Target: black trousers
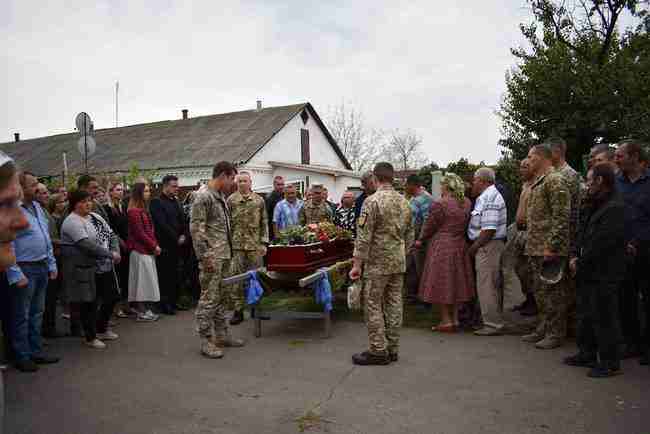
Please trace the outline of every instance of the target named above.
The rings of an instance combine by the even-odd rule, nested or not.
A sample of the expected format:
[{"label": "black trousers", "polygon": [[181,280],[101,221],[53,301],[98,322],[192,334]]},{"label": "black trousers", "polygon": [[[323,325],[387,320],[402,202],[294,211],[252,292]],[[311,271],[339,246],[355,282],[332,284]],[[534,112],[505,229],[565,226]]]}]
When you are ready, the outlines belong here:
[{"label": "black trousers", "polygon": [[59,274],[55,280],[49,280],[46,295],[45,306],[42,328],[44,334],[56,332],[56,319],[57,301],[59,297],[62,286],[62,276]]},{"label": "black trousers", "polygon": [[163,248],[160,255],[156,257],[156,263],[161,299],[162,304],[175,308],[178,300],[178,268],[180,263],[179,250],[176,248],[171,249]]},{"label": "black trousers", "polygon": [[[650,243],[645,242],[640,245],[636,257],[629,259],[625,277],[619,291],[619,300],[620,316],[624,343],[629,346],[634,346],[647,347],[650,342],[650,336],[648,324],[648,320],[650,313],[650,277],[648,271],[650,264]],[[644,311],[646,322],[645,331],[642,340],[641,325],[639,310],[640,306]],[[644,301],[642,306],[639,305],[639,295],[644,294]]]},{"label": "black trousers", "polygon": [[119,264],[115,265],[115,269],[120,287],[120,299],[125,302],[128,298],[128,291],[129,269],[129,252],[122,249],[120,252],[122,260]]},{"label": "black trousers", "polygon": [[114,277],[112,271],[95,275],[97,295],[96,300],[89,302],[80,302],[72,303],[71,310],[78,311],[85,335],[87,341],[93,341],[96,337],[97,333],[103,333],[107,331],[109,321],[118,298]]},{"label": "black trousers", "polygon": [[621,339],[618,304],[619,282],[580,281],[577,284],[576,300],[577,316],[577,343],[581,352],[590,356],[599,356],[601,362],[617,364],[620,359],[619,346]]},{"label": "black trousers", "polygon": [[118,295],[115,281],[115,277],[112,271],[108,272],[96,274],[97,300],[98,310],[96,324],[97,333],[103,333],[107,331],[109,321],[113,312],[115,305],[118,300]]}]

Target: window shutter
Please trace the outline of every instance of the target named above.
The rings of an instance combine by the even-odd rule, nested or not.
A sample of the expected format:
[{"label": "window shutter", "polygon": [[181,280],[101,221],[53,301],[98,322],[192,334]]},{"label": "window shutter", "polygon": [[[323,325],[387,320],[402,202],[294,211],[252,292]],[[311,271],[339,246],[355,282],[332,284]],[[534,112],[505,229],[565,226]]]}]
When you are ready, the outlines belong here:
[{"label": "window shutter", "polygon": [[305,129],[301,129],[301,160],[302,164],[310,164],[310,151],[309,134],[309,130]]}]

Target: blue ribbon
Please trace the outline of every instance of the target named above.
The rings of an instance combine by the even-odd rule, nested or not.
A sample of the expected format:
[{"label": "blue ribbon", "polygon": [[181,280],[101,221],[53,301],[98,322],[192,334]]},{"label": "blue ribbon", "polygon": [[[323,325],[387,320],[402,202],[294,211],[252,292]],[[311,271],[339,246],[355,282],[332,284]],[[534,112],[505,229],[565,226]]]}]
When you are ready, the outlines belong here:
[{"label": "blue ribbon", "polygon": [[257,277],[257,271],[250,271],[247,273],[248,277],[248,287],[246,300],[248,305],[252,305],[257,304],[263,295],[264,291]]},{"label": "blue ribbon", "polygon": [[321,278],[316,281],[314,286],[316,303],[324,305],[324,311],[329,313],[332,309],[332,297],[331,286],[327,270],[324,268],[317,270],[321,274]]}]

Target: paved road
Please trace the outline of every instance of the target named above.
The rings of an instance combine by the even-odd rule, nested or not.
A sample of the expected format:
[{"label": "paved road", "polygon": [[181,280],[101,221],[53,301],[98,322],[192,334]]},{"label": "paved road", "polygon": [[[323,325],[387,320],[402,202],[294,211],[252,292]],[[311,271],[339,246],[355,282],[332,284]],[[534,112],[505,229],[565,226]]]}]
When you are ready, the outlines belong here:
[{"label": "paved road", "polygon": [[513,337],[438,336],[424,330],[406,329],[403,334],[402,360],[386,367],[352,367],[350,354],[365,347],[366,337],[362,323],[335,322],[331,340],[321,340],[318,321],[266,322],[265,337],[254,339],[250,320],[235,329],[235,336],[250,338],[248,347],[230,350],[222,361],[200,358],[189,312],[151,324],[123,320],[117,330],[123,337],[103,352],[82,347],[77,339],[67,338],[54,341],[49,348],[65,358],[60,364],[46,367],[35,375],[6,371],[7,395],[6,434],[284,433],[311,432],[352,433],[548,433],[626,433],[650,433],[650,369],[631,361],[624,363],[625,374],[608,380],[588,380],[583,369],[566,367],[558,361],[574,349],[570,347],[547,352],[535,349]]}]

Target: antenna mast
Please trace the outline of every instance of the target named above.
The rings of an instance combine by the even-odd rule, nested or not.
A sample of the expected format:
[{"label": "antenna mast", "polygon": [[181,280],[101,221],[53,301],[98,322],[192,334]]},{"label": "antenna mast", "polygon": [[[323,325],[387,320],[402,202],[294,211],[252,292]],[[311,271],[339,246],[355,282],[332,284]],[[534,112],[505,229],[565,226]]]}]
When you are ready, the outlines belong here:
[{"label": "antenna mast", "polygon": [[119,81],[116,81],[115,86],[115,126],[117,129],[119,122]]}]

